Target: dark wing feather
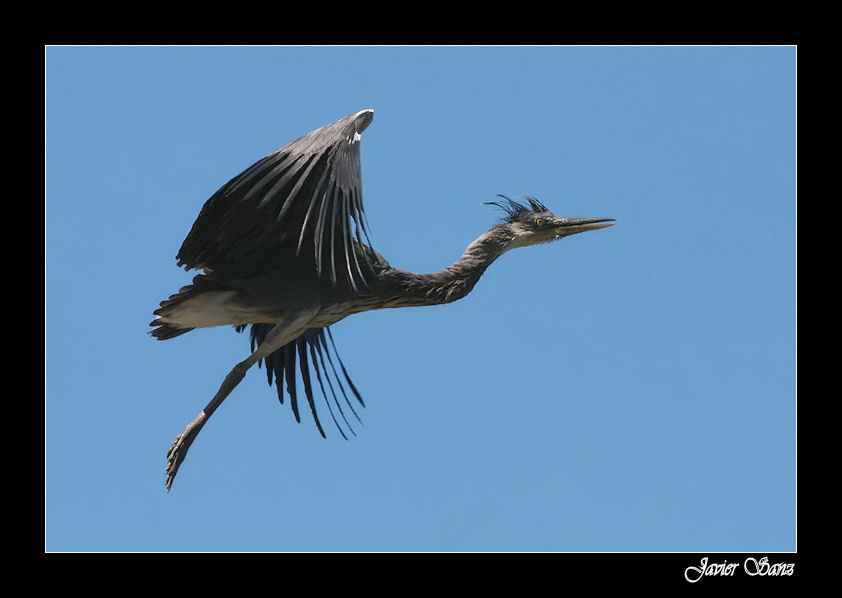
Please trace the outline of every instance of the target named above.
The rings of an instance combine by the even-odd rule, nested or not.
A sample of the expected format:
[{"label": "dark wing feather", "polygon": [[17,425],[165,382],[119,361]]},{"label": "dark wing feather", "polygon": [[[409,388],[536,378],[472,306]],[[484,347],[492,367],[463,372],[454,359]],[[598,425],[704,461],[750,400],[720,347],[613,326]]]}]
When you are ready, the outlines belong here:
[{"label": "dark wing feather", "polygon": [[373,119],[373,110],[362,110],[290,142],[263,158],[229,181],[206,202],[177,255],[178,265],[187,268],[237,271],[237,267],[270,259],[275,263],[283,259],[312,259],[314,270],[320,275],[327,275],[334,284],[347,284],[354,292],[366,287],[371,268],[357,259],[353,239],[363,243],[362,234],[370,246],[362,199],[360,163],[360,135]]},{"label": "dark wing feather", "polygon": [[[296,378],[296,357],[304,388],[304,393],[317,427],[322,437],[326,435],[319,418],[315,400],[311,373],[314,374],[326,405],[334,423],[342,436],[347,439],[346,430],[352,434],[356,434],[346,415],[336,390],[338,388],[345,404],[358,422],[362,423],[353,406],[346,392],[343,379],[360,404],[364,406],[363,400],[339,357],[330,329],[326,327],[308,329],[293,341],[275,351],[257,364],[260,368],[265,361],[269,385],[274,382],[280,402],[284,402],[284,381],[296,421],[300,421],[297,399]],[[252,352],[261,344],[273,326],[272,324],[251,324],[250,342]],[[342,375],[340,376],[334,364],[334,357],[339,365]],[[237,326],[237,332],[244,330],[246,326]],[[335,414],[333,406],[338,409]]]}]

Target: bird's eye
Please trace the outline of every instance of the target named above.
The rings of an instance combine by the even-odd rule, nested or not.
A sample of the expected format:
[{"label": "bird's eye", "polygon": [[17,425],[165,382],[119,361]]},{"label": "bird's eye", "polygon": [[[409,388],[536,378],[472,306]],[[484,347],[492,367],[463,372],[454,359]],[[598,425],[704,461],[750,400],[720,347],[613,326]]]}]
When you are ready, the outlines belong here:
[{"label": "bird's eye", "polygon": [[537,220],[536,218],[536,225],[539,226],[539,227],[543,225],[544,221],[542,218],[538,218]]}]

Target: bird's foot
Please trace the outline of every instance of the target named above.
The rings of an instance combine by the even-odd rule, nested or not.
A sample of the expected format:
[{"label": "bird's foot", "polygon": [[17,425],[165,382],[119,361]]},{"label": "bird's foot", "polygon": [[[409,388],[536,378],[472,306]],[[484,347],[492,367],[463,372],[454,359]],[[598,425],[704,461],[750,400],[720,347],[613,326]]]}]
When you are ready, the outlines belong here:
[{"label": "bird's foot", "polygon": [[177,472],[184,459],[189,448],[199,431],[202,425],[198,425],[195,419],[178,435],[174,439],[167,455],[168,464],[166,468],[167,477],[166,484],[167,491],[170,490],[174,479]]}]

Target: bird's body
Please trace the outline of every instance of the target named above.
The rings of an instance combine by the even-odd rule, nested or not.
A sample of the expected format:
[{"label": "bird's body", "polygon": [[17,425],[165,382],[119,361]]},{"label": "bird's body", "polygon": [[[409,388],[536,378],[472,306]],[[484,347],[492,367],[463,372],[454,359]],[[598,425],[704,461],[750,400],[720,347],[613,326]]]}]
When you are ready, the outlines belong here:
[{"label": "bird's body", "polygon": [[[309,323],[310,328],[329,326],[350,315],[368,310],[442,304],[460,299],[468,294],[491,262],[502,253],[503,247],[482,238],[469,247],[458,261],[442,271],[426,274],[418,274],[394,268],[378,253],[356,242],[358,251],[367,251],[374,271],[365,290],[353,292],[346,286],[337,286],[306,267],[266,266],[259,272],[247,277],[215,272],[197,275],[192,284],[162,303],[153,336],[171,338],[195,328],[228,325],[240,326],[256,323],[277,323],[283,315],[302,303],[302,294],[319,305],[318,311]],[[498,249],[489,251],[489,245]]]},{"label": "bird's body", "polygon": [[[277,323],[285,314],[295,310],[302,301],[301,295],[318,304],[320,309],[311,323],[313,327],[328,326],[350,314],[374,308],[368,296],[351,292],[344,286],[337,286],[306,267],[267,264],[258,271],[242,276],[235,272],[215,271],[197,275],[190,286],[184,288],[162,304],[155,323],[159,327],[152,332],[156,336],[175,336],[194,328],[225,325],[241,326],[256,323]],[[378,264],[379,271],[385,269]]]},{"label": "bird's body", "polygon": [[274,379],[281,403],[284,399],[283,383],[297,420],[296,357],[304,385],[306,398],[319,431],[325,436],[314,404],[312,371],[339,432],[352,431],[345,409],[356,415],[342,380],[361,404],[362,400],[337,354],[329,326],[350,315],[368,310],[449,303],[467,296],[492,262],[510,249],[552,241],[580,232],[610,226],[608,218],[558,218],[532,197],[526,205],[506,198],[494,204],[506,211],[506,218],[471,242],[458,260],[438,272],[418,274],[395,268],[368,243],[362,203],[359,152],[361,133],[373,119],[373,110],[363,110],[297,139],[269,155],[227,183],[207,201],[177,256],[179,265],[204,271],[158,307],[151,334],[162,341],[201,327],[233,325],[240,330],[251,324],[252,355],[229,372],[216,396],[191,424],[176,438],[170,451],[167,484],[168,489],[198,431],[254,363],[265,362],[270,385]]}]

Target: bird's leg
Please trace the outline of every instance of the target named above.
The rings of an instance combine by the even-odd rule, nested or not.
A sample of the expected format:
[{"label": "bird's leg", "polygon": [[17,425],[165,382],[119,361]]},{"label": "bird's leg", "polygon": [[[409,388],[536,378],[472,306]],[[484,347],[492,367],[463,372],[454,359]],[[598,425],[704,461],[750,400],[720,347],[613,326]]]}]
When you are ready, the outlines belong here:
[{"label": "bird's leg", "polygon": [[295,339],[307,329],[307,324],[318,311],[317,307],[299,310],[286,316],[270,330],[263,342],[247,359],[235,365],[223,381],[215,396],[199,414],[173,441],[167,455],[168,464],[166,470],[167,474],[166,485],[168,491],[171,487],[175,476],[189,448],[201,429],[213,413],[242,379],[250,367],[274,351]]}]

